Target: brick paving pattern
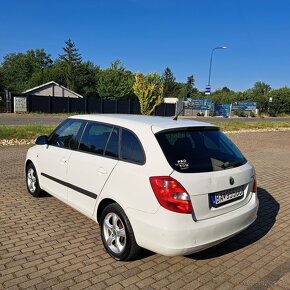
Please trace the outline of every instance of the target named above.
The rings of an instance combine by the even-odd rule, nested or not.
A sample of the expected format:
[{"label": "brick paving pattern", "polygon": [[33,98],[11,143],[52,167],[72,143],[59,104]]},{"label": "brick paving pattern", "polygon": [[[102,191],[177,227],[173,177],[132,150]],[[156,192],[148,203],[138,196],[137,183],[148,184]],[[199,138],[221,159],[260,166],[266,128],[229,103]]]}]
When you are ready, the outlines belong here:
[{"label": "brick paving pattern", "polygon": [[131,262],[118,262],[109,257],[103,249],[97,224],[49,195],[36,199],[30,196],[26,191],[23,173],[23,163],[28,146],[0,147],[0,289],[161,289],[290,289],[290,226],[290,131],[287,132],[273,132],[229,134],[230,138],[239,146],[249,161],[255,165],[258,178],[258,191],[260,206],[256,222],[243,232],[227,241],[203,252],[186,257],[169,257],[148,253],[139,260]]}]

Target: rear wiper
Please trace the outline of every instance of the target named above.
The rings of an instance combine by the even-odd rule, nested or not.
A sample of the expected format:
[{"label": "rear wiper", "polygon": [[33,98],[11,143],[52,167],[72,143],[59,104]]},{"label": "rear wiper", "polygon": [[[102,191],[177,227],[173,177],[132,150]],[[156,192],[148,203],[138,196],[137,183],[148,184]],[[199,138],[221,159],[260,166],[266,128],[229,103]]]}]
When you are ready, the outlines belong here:
[{"label": "rear wiper", "polygon": [[228,161],[223,163],[221,166],[221,168],[225,169],[231,167],[233,167],[243,162],[243,160],[237,160],[239,161],[228,162]]}]

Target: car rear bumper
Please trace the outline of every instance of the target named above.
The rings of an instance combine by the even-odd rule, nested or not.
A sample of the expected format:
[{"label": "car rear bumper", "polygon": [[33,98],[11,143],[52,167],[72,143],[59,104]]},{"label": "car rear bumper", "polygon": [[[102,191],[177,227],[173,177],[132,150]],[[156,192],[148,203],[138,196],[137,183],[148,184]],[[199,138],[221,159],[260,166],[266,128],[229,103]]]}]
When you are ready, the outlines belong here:
[{"label": "car rear bumper", "polygon": [[257,194],[253,193],[249,202],[242,207],[235,210],[219,216],[200,221],[194,221],[191,214],[180,214],[169,211],[161,207],[155,214],[149,214],[130,209],[125,210],[128,216],[134,231],[135,237],[138,245],[145,248],[160,254],[168,256],[185,255],[194,253],[210,247],[221,242],[242,231],[254,222],[257,216],[258,202]]}]

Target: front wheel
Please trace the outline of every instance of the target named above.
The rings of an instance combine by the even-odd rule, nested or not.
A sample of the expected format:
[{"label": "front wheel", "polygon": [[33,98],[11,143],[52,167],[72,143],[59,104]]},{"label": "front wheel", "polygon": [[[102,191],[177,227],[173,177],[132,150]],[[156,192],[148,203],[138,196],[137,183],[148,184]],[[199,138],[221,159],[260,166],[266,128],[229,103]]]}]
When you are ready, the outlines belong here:
[{"label": "front wheel", "polygon": [[137,244],[134,235],[131,225],[128,218],[123,210],[116,202],[107,206],[103,211],[101,215],[100,223],[101,231],[101,235],[104,246],[106,250],[114,259],[119,260],[126,261],[135,259],[140,253],[141,249]]},{"label": "front wheel", "polygon": [[30,194],[35,197],[38,197],[42,191],[40,187],[36,170],[33,164],[31,163],[27,165],[26,172],[26,181],[27,189]]}]

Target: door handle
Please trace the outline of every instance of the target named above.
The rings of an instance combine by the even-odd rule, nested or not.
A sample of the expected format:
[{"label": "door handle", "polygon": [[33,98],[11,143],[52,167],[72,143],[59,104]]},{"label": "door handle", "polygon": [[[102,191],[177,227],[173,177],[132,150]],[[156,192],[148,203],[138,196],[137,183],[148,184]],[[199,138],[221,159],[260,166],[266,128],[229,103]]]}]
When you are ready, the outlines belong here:
[{"label": "door handle", "polygon": [[99,167],[98,169],[98,173],[105,174],[107,174],[107,172],[103,167]]}]

